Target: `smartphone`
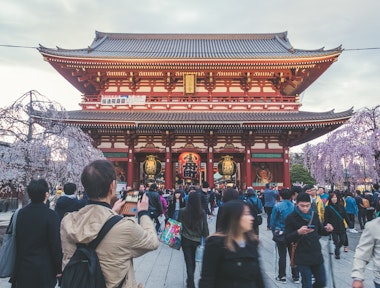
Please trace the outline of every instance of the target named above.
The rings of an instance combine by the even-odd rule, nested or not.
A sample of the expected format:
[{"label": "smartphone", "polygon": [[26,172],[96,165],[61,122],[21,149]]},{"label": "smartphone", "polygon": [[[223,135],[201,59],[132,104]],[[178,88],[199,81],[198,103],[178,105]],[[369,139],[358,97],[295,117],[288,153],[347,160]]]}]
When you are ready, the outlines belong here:
[{"label": "smartphone", "polygon": [[310,223],[307,227],[310,229],[315,229],[315,225],[311,224]]}]

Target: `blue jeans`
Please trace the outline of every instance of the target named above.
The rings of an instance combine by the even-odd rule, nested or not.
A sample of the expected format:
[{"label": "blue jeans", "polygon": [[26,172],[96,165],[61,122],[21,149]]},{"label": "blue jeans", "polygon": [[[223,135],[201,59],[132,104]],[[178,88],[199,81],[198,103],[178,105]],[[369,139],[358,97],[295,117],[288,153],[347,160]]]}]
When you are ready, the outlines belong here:
[{"label": "blue jeans", "polygon": [[[302,278],[302,288],[322,288],[326,286],[326,275],[325,270],[323,262],[322,264],[314,265],[306,266],[308,265],[297,265],[298,268]],[[314,275],[315,280],[315,284],[312,284],[312,275]]]},{"label": "blue jeans", "polygon": [[380,288],[380,283],[378,283],[374,282],[375,288]]}]

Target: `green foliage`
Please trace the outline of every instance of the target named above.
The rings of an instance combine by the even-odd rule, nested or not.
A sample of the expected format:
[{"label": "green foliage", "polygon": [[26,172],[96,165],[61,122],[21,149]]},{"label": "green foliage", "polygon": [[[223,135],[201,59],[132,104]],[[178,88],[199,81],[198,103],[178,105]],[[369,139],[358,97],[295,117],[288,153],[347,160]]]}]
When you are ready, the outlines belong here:
[{"label": "green foliage", "polygon": [[315,179],[313,179],[309,171],[300,164],[295,164],[291,166],[290,173],[291,183],[299,183],[315,185],[316,183]]}]

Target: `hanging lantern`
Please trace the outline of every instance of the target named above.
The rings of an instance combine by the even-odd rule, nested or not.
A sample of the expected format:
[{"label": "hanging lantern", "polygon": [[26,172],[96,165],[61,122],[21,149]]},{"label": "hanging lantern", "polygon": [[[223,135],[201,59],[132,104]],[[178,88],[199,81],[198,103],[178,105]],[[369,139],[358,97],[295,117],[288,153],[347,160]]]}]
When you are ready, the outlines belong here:
[{"label": "hanging lantern", "polygon": [[157,175],[161,173],[161,162],[158,160],[157,160],[155,155],[147,155],[146,158],[148,158],[144,161],[143,168],[144,173],[148,176],[148,179],[153,180],[154,180]]},{"label": "hanging lantern", "polygon": [[194,180],[199,179],[200,167],[200,159],[201,159],[199,154],[191,152],[185,152],[180,154],[178,161],[179,161],[179,173],[180,177],[186,180]]},{"label": "hanging lantern", "polygon": [[218,164],[218,173],[222,175],[223,175],[226,180],[231,180],[232,176],[236,173],[236,169],[237,165],[236,165],[235,161],[232,160],[233,157],[228,155],[224,156],[222,156],[223,160],[219,161]]}]

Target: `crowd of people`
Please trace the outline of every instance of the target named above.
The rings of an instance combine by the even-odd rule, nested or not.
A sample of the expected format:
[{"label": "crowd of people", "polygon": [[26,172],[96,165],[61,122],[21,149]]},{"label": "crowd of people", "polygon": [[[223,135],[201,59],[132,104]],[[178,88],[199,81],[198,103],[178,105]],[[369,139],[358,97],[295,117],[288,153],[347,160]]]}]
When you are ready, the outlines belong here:
[{"label": "crowd of people", "polygon": [[[243,191],[231,186],[221,189],[210,188],[206,181],[199,186],[193,185],[170,190],[162,190],[156,184],[140,185],[139,192],[143,197],[137,204],[137,217],[125,217],[116,224],[100,243],[96,250],[107,287],[143,287],[135,281],[133,259],[157,248],[162,219],[173,219],[181,222],[183,227],[181,244],[187,275],[186,284],[188,288],[195,288],[195,253],[203,238],[206,242],[199,284],[200,288],[227,287],[258,288],[265,287],[259,249],[259,228],[263,221],[262,212],[267,214],[265,228],[273,234],[278,256],[276,282],[287,283],[287,261],[291,267],[291,278],[294,283],[302,283],[302,288],[325,287],[327,279],[319,236],[330,235],[335,247],[334,253],[336,261],[340,260],[341,251],[348,252],[348,233],[363,233],[356,251],[352,273],[354,288],[363,288],[365,267],[372,258],[376,267],[374,283],[379,288],[380,282],[380,243],[379,221],[380,211],[379,185],[374,183],[372,191],[355,192],[327,191],[323,188],[310,185],[279,189],[274,185],[266,184],[264,189],[258,191],[251,187]],[[74,254],[78,243],[87,244],[94,240],[107,220],[118,214],[125,201],[125,195],[130,188],[117,192],[115,168],[110,161],[98,160],[86,165],[80,179],[85,192],[78,195],[76,183],[64,183],[53,208],[47,203],[50,195],[48,185],[44,179],[32,180],[27,188],[31,203],[20,210],[17,219],[17,256],[15,270],[10,280],[12,287],[53,288],[61,278],[65,268]],[[216,231],[209,236],[208,219],[216,215]],[[359,231],[354,228],[356,219],[360,227]]]}]

